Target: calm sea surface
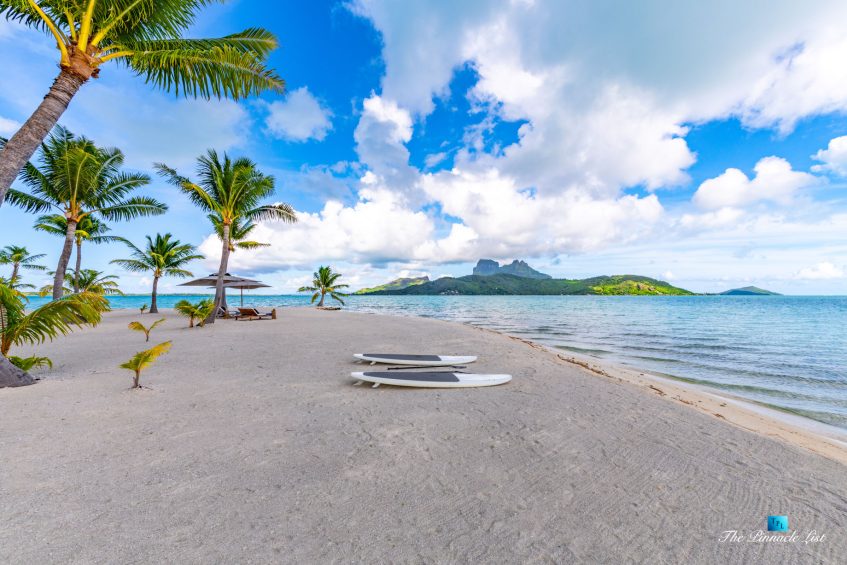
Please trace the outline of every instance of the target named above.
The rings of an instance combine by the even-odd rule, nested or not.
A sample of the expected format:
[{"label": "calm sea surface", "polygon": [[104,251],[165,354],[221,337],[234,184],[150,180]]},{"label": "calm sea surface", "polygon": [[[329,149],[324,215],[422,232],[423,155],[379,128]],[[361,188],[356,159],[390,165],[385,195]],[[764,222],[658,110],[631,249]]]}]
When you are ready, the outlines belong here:
[{"label": "calm sea surface", "polygon": [[[530,339],[551,347],[637,367],[650,372],[720,389],[741,397],[847,429],[847,297],[608,297],[574,296],[402,296],[352,297],[348,301],[348,309],[391,315],[424,316],[467,323]],[[245,294],[245,304],[260,306],[308,305],[308,296],[262,296]],[[113,308],[131,308],[149,302],[149,297],[112,297]],[[163,296],[159,298],[160,307],[170,307],[183,296]],[[238,304],[237,295],[230,297],[230,305]],[[42,300],[32,299],[31,306],[37,306]]]}]

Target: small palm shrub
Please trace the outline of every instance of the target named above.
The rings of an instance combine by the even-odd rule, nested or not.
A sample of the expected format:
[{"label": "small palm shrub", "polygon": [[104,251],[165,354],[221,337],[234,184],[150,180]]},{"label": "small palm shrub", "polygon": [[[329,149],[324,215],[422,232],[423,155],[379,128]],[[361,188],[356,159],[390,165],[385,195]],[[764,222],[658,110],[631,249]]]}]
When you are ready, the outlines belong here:
[{"label": "small palm shrub", "polygon": [[149,327],[146,327],[138,321],[134,321],[129,324],[128,328],[132,330],[141,332],[145,334],[145,341],[149,343],[150,332],[156,327],[166,321],[165,317],[153,322]]},{"label": "small palm shrub", "polygon": [[172,342],[168,341],[159,344],[147,350],[139,352],[132,358],[128,361],[120,365],[119,367],[134,371],[133,384],[132,389],[141,388],[140,379],[142,371],[154,362],[160,356],[170,350]]},{"label": "small palm shrub", "polygon": [[203,327],[207,319],[215,309],[215,303],[213,299],[204,299],[196,303],[192,303],[184,298],[176,303],[174,307],[177,312],[182,315],[189,318],[189,327],[192,328],[195,326],[195,320],[199,320],[198,326]]}]

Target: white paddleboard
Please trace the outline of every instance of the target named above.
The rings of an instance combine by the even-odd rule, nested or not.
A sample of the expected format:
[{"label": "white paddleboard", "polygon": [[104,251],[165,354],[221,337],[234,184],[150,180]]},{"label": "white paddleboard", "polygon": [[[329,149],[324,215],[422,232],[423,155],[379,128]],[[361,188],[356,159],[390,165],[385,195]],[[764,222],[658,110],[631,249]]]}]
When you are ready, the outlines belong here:
[{"label": "white paddleboard", "polygon": [[513,378],[509,374],[471,374],[448,372],[413,372],[391,371],[379,371],[377,372],[351,372],[351,377],[359,381],[374,383],[374,387],[384,384],[389,385],[413,387],[438,388],[478,387],[500,385],[508,382]]},{"label": "white paddleboard", "polygon": [[423,366],[447,366],[471,363],[477,360],[477,356],[457,356],[435,355],[398,354],[382,353],[357,353],[353,355],[357,359],[373,363],[379,363],[400,365]]}]

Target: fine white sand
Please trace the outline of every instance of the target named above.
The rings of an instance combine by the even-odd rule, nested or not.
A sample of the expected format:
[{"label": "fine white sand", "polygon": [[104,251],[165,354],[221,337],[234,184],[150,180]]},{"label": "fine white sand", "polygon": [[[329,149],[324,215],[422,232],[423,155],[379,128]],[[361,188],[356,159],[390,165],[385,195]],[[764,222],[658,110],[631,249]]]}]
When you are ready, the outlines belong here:
[{"label": "fine white sand", "polygon": [[[801,447],[740,428],[708,409],[695,409],[638,384],[588,371],[547,351],[498,334],[440,321],[291,308],[281,310],[278,321],[221,321],[210,327],[188,330],[185,321],[169,313],[149,345],[173,339],[173,349],[142,376],[143,391],[129,391],[130,373],[116,366],[146,346],[143,335],[125,328],[139,313],[116,310],[98,328],[81,331],[37,349],[54,360],[55,366],[37,386],[0,390],[0,563],[181,563],[464,562],[837,563],[847,555],[847,468],[838,460],[837,445]],[[514,374],[512,383],[493,388],[443,390],[353,386],[348,373],[362,368],[349,354],[378,350],[480,355],[468,370]],[[768,514],[788,515],[796,542],[718,542],[726,529],[747,535],[764,528]],[[803,543],[811,529],[826,537],[818,543]]]}]

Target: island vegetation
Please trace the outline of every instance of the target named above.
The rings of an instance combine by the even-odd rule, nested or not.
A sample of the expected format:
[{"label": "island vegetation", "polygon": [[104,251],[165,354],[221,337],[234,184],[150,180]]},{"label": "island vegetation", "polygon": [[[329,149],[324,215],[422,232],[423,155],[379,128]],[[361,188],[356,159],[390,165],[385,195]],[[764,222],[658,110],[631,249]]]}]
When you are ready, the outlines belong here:
[{"label": "island vegetation", "polygon": [[445,277],[433,281],[397,289],[378,290],[363,293],[369,295],[672,295],[676,296],[693,295],[690,291],[673,286],[666,282],[642,276],[630,275],[599,276],[581,280],[528,278],[507,274],[497,274],[485,276],[472,275],[455,278]]}]

